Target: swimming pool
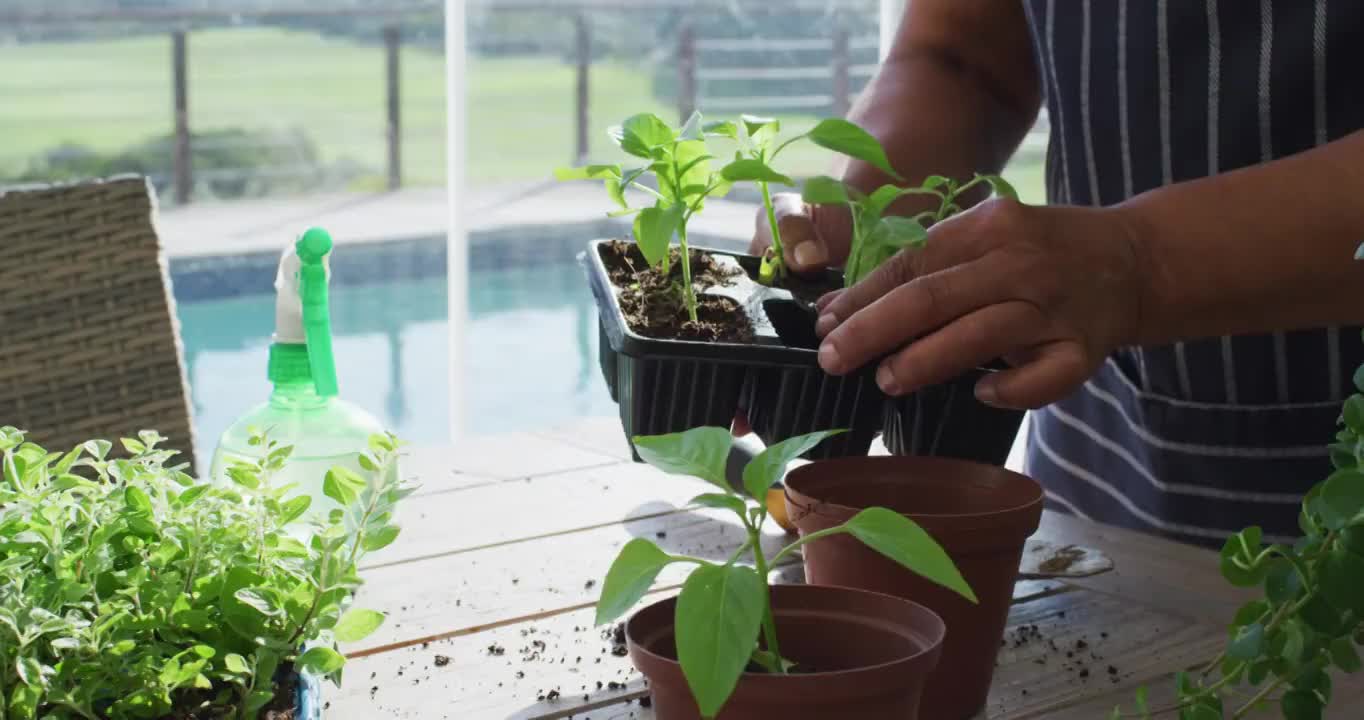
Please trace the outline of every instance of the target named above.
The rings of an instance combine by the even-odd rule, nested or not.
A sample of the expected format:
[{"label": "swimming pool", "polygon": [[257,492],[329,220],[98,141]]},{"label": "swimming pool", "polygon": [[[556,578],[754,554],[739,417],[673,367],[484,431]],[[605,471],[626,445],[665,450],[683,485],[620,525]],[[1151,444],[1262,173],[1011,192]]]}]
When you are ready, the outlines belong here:
[{"label": "swimming pool", "polygon": [[[471,252],[468,295],[469,318],[464,345],[453,359],[449,349],[445,263],[442,247],[389,247],[378,250],[338,248],[331,296],[335,353],[342,396],[370,411],[403,438],[415,443],[444,442],[449,436],[449,366],[457,362],[464,377],[463,427],[474,434],[540,429],[560,425],[574,417],[615,415],[597,366],[596,307],[570,248],[545,254],[529,262],[502,253]],[[273,258],[171,264],[189,383],[200,452],[209,451],[228,424],[271,392],[264,372],[274,322]],[[375,256],[398,268],[373,275]],[[357,267],[372,273],[357,284]]]}]

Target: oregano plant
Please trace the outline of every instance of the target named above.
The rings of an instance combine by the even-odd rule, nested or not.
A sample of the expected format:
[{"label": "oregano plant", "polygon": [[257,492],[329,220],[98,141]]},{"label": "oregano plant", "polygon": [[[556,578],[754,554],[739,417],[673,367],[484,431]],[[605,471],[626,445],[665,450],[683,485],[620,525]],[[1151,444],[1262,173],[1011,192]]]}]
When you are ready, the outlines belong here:
[{"label": "oregano plant", "polygon": [[[1139,689],[1131,712],[1115,707],[1109,718],[1176,716],[1181,720],[1233,720],[1276,707],[1286,720],[1319,720],[1332,698],[1331,672],[1357,673],[1361,667],[1359,646],[1364,644],[1364,369],[1361,365],[1352,376],[1357,391],[1344,401],[1337,434],[1328,448],[1334,471],[1304,495],[1297,522],[1303,535],[1291,544],[1266,543],[1260,527],[1249,527],[1227,539],[1220,553],[1220,572],[1232,586],[1262,589],[1261,596],[1242,605],[1232,618],[1224,651],[1200,670],[1176,674],[1177,702],[1169,707],[1150,709],[1146,688]],[[1354,258],[1364,259],[1364,244]]]},{"label": "oregano plant", "polygon": [[392,521],[395,504],[409,492],[395,472],[399,443],[392,435],[375,435],[359,458],[364,474],[337,467],[326,473],[324,492],[340,505],[325,520],[303,523],[311,498],[275,481],[293,451],[257,432],[249,442],[260,449],[260,461],[236,461],[225,484],[196,483],[154,430],[120,441],[128,456],[114,458],[110,441],[92,440],[66,452],[48,452],[11,426],[0,428],[0,571],[7,581],[0,585],[0,716],[10,720],[192,717],[253,719],[275,699],[277,684],[290,668],[340,680],[344,661],[336,643],[362,639],[383,623],[383,613],[348,606],[359,584],[358,559],[393,542],[399,531]]},{"label": "oregano plant", "polygon": [[[962,211],[958,200],[965,193],[982,184],[988,185],[994,195],[1017,200],[1017,193],[1009,183],[1000,176],[978,174],[971,180],[960,184],[954,179],[936,175],[929,176],[917,187],[903,187],[887,184],[868,194],[838,180],[825,176],[810,177],[802,189],[802,199],[807,203],[821,205],[843,205],[849,207],[853,229],[849,255],[844,272],[846,286],[854,285],[895,254],[907,248],[921,245],[927,238],[926,224],[937,223]],[[908,195],[925,195],[937,199],[937,207],[908,217],[884,214],[896,200]]]},{"label": "oregano plant", "polygon": [[782,655],[767,584],[768,571],[808,542],[835,534],[848,534],[905,567],[976,602],[974,594],[945,551],[921,527],[903,515],[884,508],[866,508],[842,525],[811,533],[766,558],[761,546],[761,529],[769,513],[763,500],[791,461],[839,431],[826,431],[795,437],[768,447],[744,466],[742,490],[731,487],[725,476],[733,436],[726,427],[701,427],[679,433],[633,438],[640,457],[663,472],[698,477],[714,486],[713,491],[696,496],[688,504],[731,512],[746,532],[746,541],[723,563],[668,553],[647,539],[635,538],[624,546],[607,573],[596,609],[597,624],[611,623],[623,615],[647,593],[664,567],[677,563],[693,566],[677,598],[674,622],[677,659],[703,717],[711,718],[720,713],[750,661],[774,674],[787,674],[796,664]]}]

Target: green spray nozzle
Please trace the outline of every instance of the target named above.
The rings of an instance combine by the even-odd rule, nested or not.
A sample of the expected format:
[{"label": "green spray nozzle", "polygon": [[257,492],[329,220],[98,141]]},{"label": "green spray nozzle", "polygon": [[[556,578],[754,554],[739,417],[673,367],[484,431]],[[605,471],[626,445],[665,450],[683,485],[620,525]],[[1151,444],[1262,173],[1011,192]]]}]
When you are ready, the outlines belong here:
[{"label": "green spray nozzle", "polygon": [[324,261],[333,248],[332,238],[324,229],[314,227],[305,231],[295,244],[295,251],[300,261],[299,288],[304,332],[311,374],[317,394],[324,397],[338,395],[338,388],[332,344],[329,307],[327,271]]}]

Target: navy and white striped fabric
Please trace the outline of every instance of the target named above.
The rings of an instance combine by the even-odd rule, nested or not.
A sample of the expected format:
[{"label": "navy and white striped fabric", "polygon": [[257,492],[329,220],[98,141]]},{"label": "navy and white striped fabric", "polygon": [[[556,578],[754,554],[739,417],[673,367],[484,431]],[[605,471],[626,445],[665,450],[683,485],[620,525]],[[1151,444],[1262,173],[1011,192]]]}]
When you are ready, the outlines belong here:
[{"label": "navy and white striped fabric", "polygon": [[[1050,203],[1111,205],[1147,190],[1301,152],[1364,127],[1364,1],[1335,0],[1025,0],[1052,127],[1046,174]],[[1341,402],[1349,391],[1351,370],[1364,359],[1359,330],[1338,328],[1254,336],[1224,337],[1118,352],[1075,394],[1031,416],[1027,470],[1046,486],[1049,505],[1058,510],[1197,543],[1215,544],[1245,525],[1258,524],[1271,536],[1294,537],[1301,494],[1330,471],[1324,445],[1332,439]]]}]

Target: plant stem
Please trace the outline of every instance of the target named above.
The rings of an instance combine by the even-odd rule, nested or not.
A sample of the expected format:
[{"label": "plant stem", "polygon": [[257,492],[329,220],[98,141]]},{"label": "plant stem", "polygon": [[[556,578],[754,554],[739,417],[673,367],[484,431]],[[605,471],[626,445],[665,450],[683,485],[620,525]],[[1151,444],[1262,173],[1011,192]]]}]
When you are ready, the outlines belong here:
[{"label": "plant stem", "polygon": [[1281,687],[1287,682],[1284,678],[1280,677],[1262,689],[1253,696],[1243,705],[1233,713],[1232,720],[1238,720],[1243,717],[1249,712],[1261,701],[1267,698],[1268,696]]},{"label": "plant stem", "polygon": [[781,559],[803,545],[813,540],[841,533],[847,532],[845,525],[840,525],[834,527],[814,532],[804,536],[783,548],[775,555],[771,561],[773,565],[777,564]]},{"label": "plant stem", "polygon": [[759,182],[763,201],[770,229],[772,242],[771,251],[772,258],[771,263],[764,256],[761,267],[759,281],[763,284],[769,284],[775,279],[784,276],[784,253],[779,228],[771,198],[768,182]]},{"label": "plant stem", "polygon": [[697,310],[697,301],[693,285],[690,265],[688,244],[685,224],[681,224],[678,229],[679,241],[681,253],[681,262],[683,274],[684,294],[685,302],[690,321],[694,323],[698,321]]},{"label": "plant stem", "polygon": [[754,548],[755,568],[760,577],[763,597],[763,632],[766,648],[777,660],[779,674],[785,674],[785,670],[781,666],[781,656],[771,604],[771,596],[768,584],[768,565],[763,555],[760,542],[760,530],[756,527],[750,525],[749,530],[750,542]]}]

